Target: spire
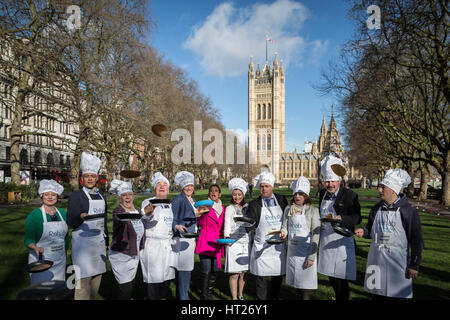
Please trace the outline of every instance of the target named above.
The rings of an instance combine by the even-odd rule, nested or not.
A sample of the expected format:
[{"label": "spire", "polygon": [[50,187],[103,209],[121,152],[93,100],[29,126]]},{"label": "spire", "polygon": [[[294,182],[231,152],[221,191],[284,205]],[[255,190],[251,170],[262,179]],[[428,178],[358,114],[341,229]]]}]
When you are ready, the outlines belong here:
[{"label": "spire", "polygon": [[321,129],[321,134],[326,132],[326,126],[325,117],[325,113],[323,113],[323,119]]},{"label": "spire", "polygon": [[334,119],[333,110],[333,105],[332,103],[331,110],[331,121],[335,120]]},{"label": "spire", "polygon": [[260,67],[258,63],[257,65],[256,76],[259,77],[261,73],[260,72]]},{"label": "spire", "polygon": [[278,69],[279,63],[278,65],[277,52],[275,52],[275,57],[273,63],[273,65],[274,69]]},{"label": "spire", "polygon": [[249,74],[255,75],[254,74],[254,69],[253,56],[250,56],[249,71],[248,70]]}]

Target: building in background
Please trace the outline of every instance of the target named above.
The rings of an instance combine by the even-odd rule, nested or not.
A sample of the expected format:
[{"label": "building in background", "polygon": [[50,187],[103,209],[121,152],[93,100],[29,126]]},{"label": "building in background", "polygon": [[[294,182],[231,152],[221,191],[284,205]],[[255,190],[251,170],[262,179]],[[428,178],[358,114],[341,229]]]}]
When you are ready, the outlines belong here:
[{"label": "building in background", "polygon": [[[68,182],[70,167],[76,142],[77,126],[71,122],[66,120],[71,118],[71,99],[64,92],[55,87],[44,84],[40,84],[33,92],[26,95],[22,124],[22,132],[27,133],[22,136],[20,148],[21,179],[23,184],[43,179],[55,179],[61,182]],[[15,103],[18,87],[11,76],[11,72],[18,72],[9,68],[1,67],[0,72],[0,182],[9,182],[11,178],[10,166],[11,168],[10,148],[11,126],[15,108]],[[7,47],[0,45],[0,59],[19,59]]]}]

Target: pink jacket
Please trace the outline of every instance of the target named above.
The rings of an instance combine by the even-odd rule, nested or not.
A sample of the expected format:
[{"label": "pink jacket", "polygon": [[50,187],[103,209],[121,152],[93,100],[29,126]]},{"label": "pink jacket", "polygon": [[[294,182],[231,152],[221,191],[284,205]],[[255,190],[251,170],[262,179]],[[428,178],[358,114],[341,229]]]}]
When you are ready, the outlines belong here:
[{"label": "pink jacket", "polygon": [[224,257],[224,245],[216,243],[216,239],[223,238],[223,225],[225,212],[225,208],[222,204],[222,212],[219,218],[218,218],[212,207],[211,207],[209,212],[202,215],[201,217],[197,218],[197,223],[200,228],[200,235],[197,242],[195,253],[202,255],[211,256],[216,257],[217,263],[218,268],[221,268],[221,257]]}]

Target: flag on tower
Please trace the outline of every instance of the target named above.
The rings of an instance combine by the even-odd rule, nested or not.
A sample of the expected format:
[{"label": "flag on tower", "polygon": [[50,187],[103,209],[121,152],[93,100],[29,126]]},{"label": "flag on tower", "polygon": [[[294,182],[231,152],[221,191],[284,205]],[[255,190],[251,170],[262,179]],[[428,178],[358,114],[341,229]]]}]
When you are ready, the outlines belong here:
[{"label": "flag on tower", "polygon": [[274,41],[270,38],[268,34],[266,34],[266,41],[269,41],[273,44]]}]

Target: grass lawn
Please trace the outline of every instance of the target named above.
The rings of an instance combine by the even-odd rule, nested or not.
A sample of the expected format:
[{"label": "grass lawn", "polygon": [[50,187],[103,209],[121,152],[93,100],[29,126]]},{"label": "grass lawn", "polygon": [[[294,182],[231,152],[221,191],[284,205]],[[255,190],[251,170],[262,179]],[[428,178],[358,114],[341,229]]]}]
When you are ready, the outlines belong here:
[{"label": "grass lawn", "polygon": [[[422,212],[420,214],[425,244],[422,263],[419,272],[419,276],[414,282],[414,299],[450,299],[450,220]],[[28,251],[24,244],[24,233],[26,216],[37,206],[27,206],[18,208],[0,208],[0,223],[1,227],[0,238],[0,299],[14,299],[20,291],[29,285],[29,277],[25,270],[27,259]],[[367,299],[371,297],[363,288],[364,275],[370,240],[356,238],[356,254],[357,262],[357,280],[350,283],[351,299]],[[108,270],[103,276],[98,299],[114,299],[117,295],[118,287],[108,262]],[[328,278],[318,274],[319,285],[318,289],[310,291],[311,298],[318,300],[327,300],[335,294],[328,282]],[[228,300],[231,298],[228,284],[228,275],[220,272],[217,280],[214,299]],[[200,294],[201,274],[198,256],[196,254],[196,263],[192,275],[190,291],[191,299],[199,299]],[[134,299],[144,299],[146,295],[146,290],[140,269],[137,274],[136,286],[134,294]],[[247,286],[244,292],[246,299],[253,299],[255,295],[255,282],[252,275],[248,273]],[[279,298],[284,300],[295,299],[295,288],[283,284]],[[363,220],[361,226],[366,224],[370,208],[376,203],[372,201],[361,201]],[[359,190],[355,190],[362,198],[377,197],[377,192],[373,190]],[[108,211],[110,214],[117,203],[116,196],[109,196],[108,201]],[[227,189],[223,190],[222,199],[224,205],[228,205],[232,196]],[[200,200],[207,198],[207,190],[196,191],[194,198]],[[277,189],[276,192],[286,195],[290,201],[293,192],[289,189]],[[140,203],[148,196],[136,196],[135,205],[140,208]],[[171,299],[175,298],[175,285],[172,281],[171,287],[172,295]],[[112,223],[111,218],[107,226],[112,235]],[[67,264],[71,263],[69,248]],[[66,203],[57,205],[66,209]],[[319,199],[313,199],[316,207]],[[255,191],[254,197],[259,195],[259,191]],[[310,195],[316,194],[314,188]],[[168,198],[172,198],[175,194],[171,194]]]}]

